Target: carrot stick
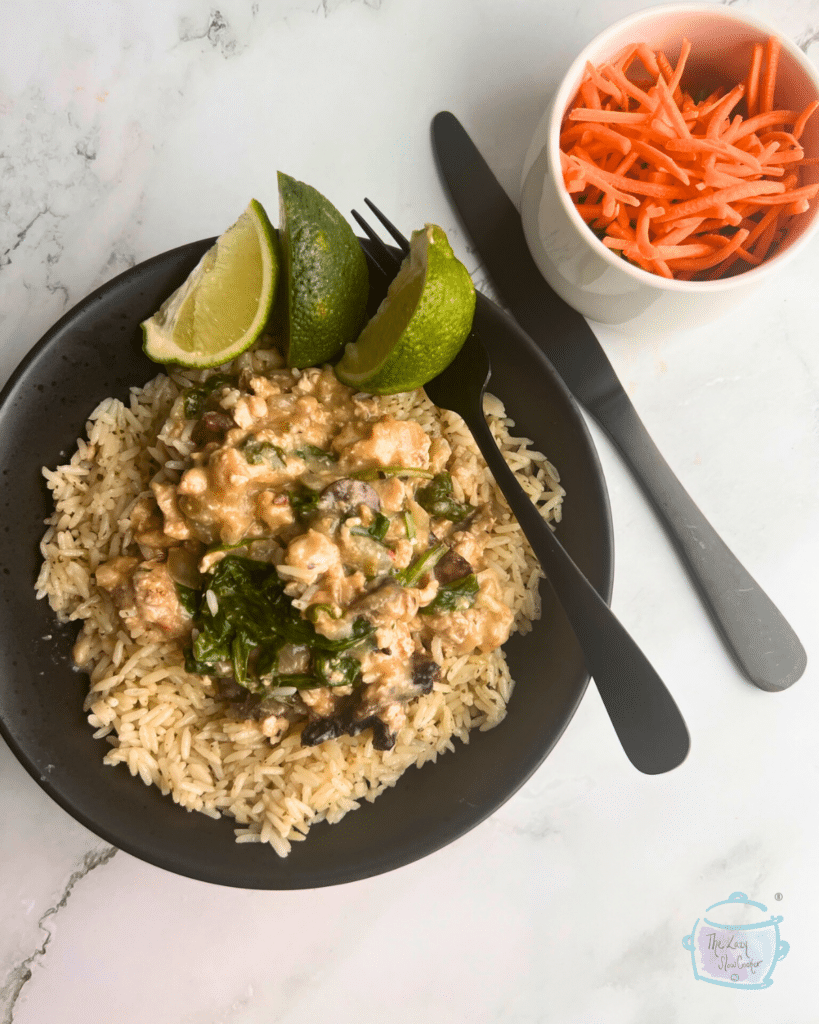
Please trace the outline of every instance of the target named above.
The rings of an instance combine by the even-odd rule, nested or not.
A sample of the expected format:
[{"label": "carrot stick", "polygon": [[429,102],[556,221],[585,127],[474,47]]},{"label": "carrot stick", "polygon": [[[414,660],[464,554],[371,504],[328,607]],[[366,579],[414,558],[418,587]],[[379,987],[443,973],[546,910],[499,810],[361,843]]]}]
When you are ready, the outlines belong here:
[{"label": "carrot stick", "polygon": [[656,249],[649,239],[648,226],[651,215],[649,211],[655,208],[644,205],[640,208],[637,218],[635,237],[640,254],[649,259],[654,259],[657,255]]},{"label": "carrot stick", "polygon": [[762,260],[767,255],[772,245],[777,233],[777,226],[778,222],[774,222],[769,225],[767,229],[758,239],[753,249],[754,255],[758,255]]},{"label": "carrot stick", "polygon": [[779,40],[774,36],[770,36],[767,42],[765,56],[765,67],[760,88],[759,105],[760,114],[772,111],[778,64],[781,47]]},{"label": "carrot stick", "polygon": [[640,58],[648,72],[656,78],[660,74],[660,70],[657,59],[653,51],[644,43],[637,44],[637,54]]},{"label": "carrot stick", "polygon": [[759,195],[754,197],[754,202],[764,206],[784,204],[801,200],[814,198],[819,190],[819,183],[786,192],[776,195]]},{"label": "carrot stick", "polygon": [[732,143],[755,133],[761,128],[779,124],[794,124],[799,116],[796,112],[788,110],[778,110],[774,111],[762,112],[753,117],[749,118],[736,127],[731,129],[723,135],[724,141]]},{"label": "carrot stick", "polygon": [[759,112],[759,82],[763,56],[764,52],[764,47],[760,42],[754,45],[752,58],[747,80],[746,93],[746,105],[749,118],[755,115]]},{"label": "carrot stick", "polygon": [[684,138],[688,137],[690,134],[688,127],[679,110],[673,98],[670,85],[666,84],[663,78],[659,78],[657,85],[661,103],[669,117],[672,127],[676,128],[680,136]]},{"label": "carrot stick", "polygon": [[578,212],[582,218],[588,222],[595,220],[602,215],[602,203],[583,203],[576,205]]},{"label": "carrot stick", "polygon": [[[733,202],[740,199],[752,197],[756,203],[772,194],[785,191],[783,185],[777,182],[758,181],[744,183],[717,191],[710,195],[679,203],[673,211],[658,220],[662,222],[703,211],[710,207]],[[811,186],[819,190],[819,185]]]},{"label": "carrot stick", "polygon": [[672,279],[674,275],[666,262],[661,259],[655,259],[651,262],[651,266],[655,273],[667,278]]},{"label": "carrot stick", "polygon": [[745,85],[740,83],[725,96],[715,108],[709,120],[706,132],[706,137],[715,139],[719,137],[720,129],[725,119],[733,108],[739,101],[742,97],[745,91]]},{"label": "carrot stick", "polygon": [[602,74],[614,82],[620,89],[624,95],[629,96],[647,109],[653,112],[657,105],[648,94],[629,81],[624,74],[611,64],[604,64],[602,70]]},{"label": "carrot stick", "polygon": [[636,139],[631,139],[631,146],[642,156],[668,171],[676,177],[684,184],[688,185],[690,180],[686,171],[681,167],[666,153],[647,142]]},{"label": "carrot stick", "polygon": [[[680,82],[691,48],[690,41],[686,38],[682,38],[681,49],[673,77],[668,84],[668,90],[674,96],[679,86]],[[678,100],[678,96],[674,97]]]},{"label": "carrot stick", "polygon": [[586,68],[592,82],[599,92],[613,97],[617,103],[622,103],[623,95],[621,91],[617,86],[606,80],[600,71],[587,62]]},{"label": "carrot stick", "polygon": [[792,216],[795,216],[807,212],[811,206],[807,199],[803,199],[789,205],[785,208],[785,212]]},{"label": "carrot stick", "polygon": [[[740,229],[731,239],[725,239],[720,236],[703,236],[708,239],[717,239],[715,251],[711,255],[692,259],[684,258],[673,263],[676,269],[700,271],[716,266],[733,253],[747,238],[748,232]],[[725,243],[721,246],[719,242]]]},{"label": "carrot stick", "polygon": [[795,139],[799,140],[803,132],[808,119],[819,106],[819,101],[813,101],[802,111],[794,125],[792,134]]},{"label": "carrot stick", "polygon": [[587,107],[594,109],[601,109],[602,105],[599,93],[596,86],[593,81],[587,80],[580,85],[580,92]]},{"label": "carrot stick", "polygon": [[666,56],[661,50],[656,55],[658,66],[660,69],[662,76],[668,84],[674,78],[674,70],[671,65]]},{"label": "carrot stick", "polygon": [[586,108],[576,108],[567,115],[570,121],[594,121],[631,124],[641,124],[646,121],[647,115],[642,112],[634,112]]}]

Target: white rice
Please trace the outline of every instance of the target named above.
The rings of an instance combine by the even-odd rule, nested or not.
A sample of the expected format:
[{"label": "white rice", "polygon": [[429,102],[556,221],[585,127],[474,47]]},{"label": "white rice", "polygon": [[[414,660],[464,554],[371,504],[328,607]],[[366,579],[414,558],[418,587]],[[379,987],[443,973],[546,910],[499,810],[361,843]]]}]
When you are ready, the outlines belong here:
[{"label": "white rice", "polygon": [[[157,376],[143,388],[132,388],[129,404],[108,398],[93,412],[70,464],[43,471],[56,505],[41,543],[44,562],[36,585],[38,598],[47,597],[60,621],[83,620],[83,628],[75,648],[75,660],[91,677],[85,708],[95,737],[106,737],[111,746],[103,761],[109,765],[124,764],[131,774],[158,788],[182,807],[216,817],[225,814],[235,818],[237,843],[265,842],[284,858],[316,821],[335,822],[395,784],[403,772],[455,749],[455,738],[467,743],[471,729],[491,729],[503,719],[513,686],[502,651],[446,658],[437,637],[431,653],[444,667],[432,692],[414,702],[392,751],[375,751],[369,731],[303,748],[297,732],[271,746],[257,722],[230,719],[210,680],[186,673],[178,644],[130,636],[109,598],[93,581],[98,565],[132,548],[129,511],[154,478],[176,481],[186,462],[184,441],[172,452],[156,436],[180,390],[206,378],[207,372]],[[399,418],[416,418],[431,435],[442,434],[450,442],[455,458],[452,472],[456,499],[478,503],[493,499],[504,509],[485,555],[503,582],[505,600],[516,613],[515,628],[524,633],[539,614],[539,568],[459,415],[436,409],[420,391],[383,398],[384,411]],[[528,493],[551,522],[559,521],[563,493],[555,468],[523,438],[513,436],[501,402],[489,395],[485,407],[494,434]],[[251,364],[257,373],[276,363],[269,353],[259,351],[239,357],[235,369]],[[216,598],[209,590],[205,597],[214,614]]]}]

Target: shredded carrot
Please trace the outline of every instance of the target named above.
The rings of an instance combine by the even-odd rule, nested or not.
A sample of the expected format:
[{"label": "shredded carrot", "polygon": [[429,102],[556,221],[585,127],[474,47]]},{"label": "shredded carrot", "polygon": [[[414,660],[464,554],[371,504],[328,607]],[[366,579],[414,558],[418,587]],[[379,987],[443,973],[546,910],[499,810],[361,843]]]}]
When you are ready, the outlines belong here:
[{"label": "shredded carrot", "polygon": [[599,94],[593,82],[587,80],[582,85],[580,90],[587,107],[594,109],[602,109],[602,104]]},{"label": "shredded carrot", "polygon": [[765,54],[766,64],[762,79],[760,90],[759,105],[760,113],[767,113],[773,110],[773,101],[778,62],[781,46],[779,40],[772,35],[767,41]]},{"label": "shredded carrot", "polygon": [[680,88],[680,82],[691,48],[690,42],[687,38],[683,38],[677,64],[672,78],[668,85],[669,91],[674,95],[675,101],[679,102],[681,95],[678,91]]},{"label": "shredded carrot", "polygon": [[819,101],[812,101],[799,116],[795,122],[792,134],[793,138],[798,141],[802,134],[807,121],[810,116],[819,106]]},{"label": "shredded carrot", "polygon": [[802,169],[819,165],[819,156],[806,157],[801,141],[808,120],[819,108],[819,99],[796,111],[775,106],[781,42],[774,37],[753,46],[746,77],[730,89],[718,88],[695,100],[682,82],[691,52],[690,41],[682,39],[675,67],[663,51],[653,50],[645,43],[630,44],[598,68],[588,64],[577,95],[566,114],[560,140],[562,176],[579,213],[607,247],[648,272],[682,280],[710,280],[759,265],[780,244],[790,218],[806,214],[819,199],[819,184],[802,179]]},{"label": "shredded carrot", "polygon": [[748,117],[753,116],[759,112],[759,81],[764,51],[763,44],[757,43],[754,47],[746,85],[746,102]]}]

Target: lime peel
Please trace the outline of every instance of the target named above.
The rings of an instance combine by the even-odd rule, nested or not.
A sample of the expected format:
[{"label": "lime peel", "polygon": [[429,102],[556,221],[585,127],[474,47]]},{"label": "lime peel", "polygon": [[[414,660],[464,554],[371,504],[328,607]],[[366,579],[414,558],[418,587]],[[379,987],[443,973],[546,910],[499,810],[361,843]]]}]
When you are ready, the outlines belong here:
[{"label": "lime peel", "polygon": [[348,342],[356,338],[364,321],[369,293],[369,276],[365,255],[351,227],[334,206],[317,189],[278,171],[283,280],[280,304],[287,309],[281,318],[284,334],[284,352],[288,366],[301,368],[320,364],[335,358]]}]

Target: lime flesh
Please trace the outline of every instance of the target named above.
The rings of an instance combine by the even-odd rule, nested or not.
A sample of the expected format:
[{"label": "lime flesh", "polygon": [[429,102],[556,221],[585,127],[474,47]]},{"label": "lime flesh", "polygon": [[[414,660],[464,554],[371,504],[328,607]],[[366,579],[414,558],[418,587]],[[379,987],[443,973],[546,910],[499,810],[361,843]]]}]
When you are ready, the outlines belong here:
[{"label": "lime flesh", "polygon": [[335,372],[343,383],[369,393],[388,394],[411,390],[422,386],[445,369],[458,353],[470,331],[475,310],[475,290],[468,271],[455,256],[442,228],[427,224],[424,229],[413,233],[409,252],[380,307],[355,342],[348,344]]},{"label": "lime flesh", "polygon": [[144,351],[153,361],[193,367],[214,367],[229,361],[252,345],[263,332],[270,318],[276,293],[280,261],[277,235],[260,203],[253,199],[246,210],[206,253],[185,281],[142,326]]}]

